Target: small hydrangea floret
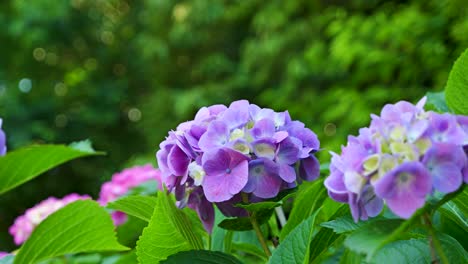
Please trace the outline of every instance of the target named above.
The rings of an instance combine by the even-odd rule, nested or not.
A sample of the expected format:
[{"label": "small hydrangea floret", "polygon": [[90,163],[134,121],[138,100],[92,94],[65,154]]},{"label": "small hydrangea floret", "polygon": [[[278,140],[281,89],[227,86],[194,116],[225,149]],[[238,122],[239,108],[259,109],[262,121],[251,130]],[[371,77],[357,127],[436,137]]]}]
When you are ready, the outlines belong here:
[{"label": "small hydrangea floret", "polygon": [[[104,183],[101,187],[100,193],[98,201],[100,205],[105,206],[109,203],[114,201],[126,195],[128,195],[132,188],[134,188],[138,186],[152,181],[156,183],[158,189],[162,190],[161,179],[161,173],[159,169],[155,169],[151,164],[140,166],[135,166],[131,168],[128,168],[118,173],[115,173],[110,181]],[[127,216],[125,213],[118,211],[114,211],[111,213],[112,219],[115,225],[121,225],[127,221]]]},{"label": "small hydrangea floret", "polygon": [[16,218],[13,225],[9,229],[9,233],[13,236],[15,244],[20,245],[24,243],[29,237],[34,229],[45,219],[50,215],[70,203],[80,200],[91,199],[91,197],[87,195],[81,195],[73,193],[66,196],[60,199],[54,197],[50,197],[31,208],[26,210],[25,214],[20,216]]},{"label": "small hydrangea floret", "polygon": [[359,130],[359,136],[349,136],[347,145],[342,147],[341,156],[333,152],[330,167],[330,175],[325,181],[325,185],[331,198],[339,202],[349,203],[353,217],[357,221],[377,216],[382,210],[385,203],[393,213],[403,218],[410,218],[415,211],[424,205],[427,197],[437,192],[445,194],[458,190],[463,184],[468,182],[467,174],[468,170],[468,118],[464,116],[458,116],[447,113],[442,114],[422,109],[427,98],[423,98],[417,105],[402,101],[384,106],[379,117],[371,114],[372,120],[370,126]]},{"label": "small hydrangea floret", "polygon": [[211,232],[214,220],[213,202],[227,216],[245,216],[245,210],[235,207],[241,200],[241,193],[246,193],[251,201],[260,201],[277,196],[280,191],[293,188],[303,180],[315,180],[319,175],[319,164],[313,153],[319,150],[319,142],[316,135],[301,122],[292,120],[288,112],[276,112],[271,109],[261,108],[244,100],[233,102],[230,106],[216,105],[201,108],[192,120],[180,124],[175,131],[170,131],[168,136],[160,145],[160,149],[156,155],[163,181],[169,191],[174,191],[179,207],[188,206],[197,211],[207,231]]}]

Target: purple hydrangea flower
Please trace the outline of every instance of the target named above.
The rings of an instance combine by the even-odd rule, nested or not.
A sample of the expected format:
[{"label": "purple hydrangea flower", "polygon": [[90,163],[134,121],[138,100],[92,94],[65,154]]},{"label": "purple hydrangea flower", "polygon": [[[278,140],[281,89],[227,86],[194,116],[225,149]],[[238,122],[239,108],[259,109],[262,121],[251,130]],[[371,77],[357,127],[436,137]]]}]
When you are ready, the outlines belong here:
[{"label": "purple hydrangea flower", "polygon": [[9,233],[13,236],[15,244],[20,245],[26,241],[29,237],[32,232],[36,227],[38,225],[51,214],[60,209],[66,205],[75,201],[80,200],[91,199],[91,197],[87,195],[81,195],[72,193],[60,199],[54,197],[50,197],[31,208],[26,211],[25,214],[20,216],[16,218],[13,225],[9,229]]},{"label": "purple hydrangea flower", "polygon": [[[100,195],[98,201],[102,206],[106,206],[110,202],[114,201],[121,197],[126,195],[131,189],[151,180],[156,181],[158,189],[162,190],[161,177],[161,173],[159,169],[155,169],[151,164],[141,166],[137,166],[123,170],[123,171],[113,175],[111,181],[106,182],[101,186]],[[111,215],[115,225],[120,225],[126,222],[127,218],[126,214],[115,210]]]},{"label": "purple hydrangea flower", "polygon": [[331,198],[339,202],[349,203],[355,221],[362,220],[378,215],[382,210],[384,203],[396,214],[403,218],[409,218],[416,210],[424,205],[427,196],[432,195],[434,191],[445,193],[453,192],[460,188],[463,182],[468,183],[468,118],[464,116],[457,116],[447,113],[441,114],[430,111],[424,111],[425,97],[416,105],[403,101],[390,105],[383,106],[380,116],[371,115],[372,121],[369,127],[360,129],[358,137],[350,136],[348,140],[348,144],[342,148],[341,155],[333,153],[330,168],[330,175],[325,181],[325,185]]},{"label": "purple hydrangea flower", "polygon": [[2,128],[2,120],[0,117],[0,156],[1,156],[5,155],[7,150],[6,143],[6,136],[4,132],[1,128]]},{"label": "purple hydrangea flower", "polygon": [[294,187],[303,180],[315,180],[319,175],[319,163],[313,154],[318,151],[320,146],[316,135],[301,122],[292,120],[288,112],[276,112],[271,109],[261,108],[244,100],[232,102],[229,107],[218,105],[201,108],[193,120],[182,123],[175,131],[171,131],[165,141],[160,144],[160,148],[156,154],[163,181],[167,188],[175,194],[179,207],[188,206],[195,208],[208,231],[213,224],[213,206],[214,202],[226,216],[244,216],[246,211],[232,206],[239,201],[240,193],[248,193],[250,201],[259,201],[275,197],[280,191]]}]

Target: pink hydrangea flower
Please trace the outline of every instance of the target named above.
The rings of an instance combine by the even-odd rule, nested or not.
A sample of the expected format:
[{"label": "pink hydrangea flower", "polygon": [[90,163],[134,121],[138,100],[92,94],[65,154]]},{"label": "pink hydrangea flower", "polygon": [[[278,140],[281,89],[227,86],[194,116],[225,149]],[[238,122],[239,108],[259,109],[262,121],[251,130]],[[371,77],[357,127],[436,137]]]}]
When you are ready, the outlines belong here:
[{"label": "pink hydrangea flower", "polygon": [[60,209],[66,205],[75,201],[80,200],[91,199],[91,197],[87,195],[81,195],[73,193],[66,196],[61,199],[54,197],[50,197],[31,208],[26,210],[25,214],[20,216],[16,218],[14,224],[9,228],[9,232],[14,238],[15,244],[20,245],[26,241],[29,237],[35,228],[45,219],[50,215],[56,211]]},{"label": "pink hydrangea flower", "polygon": [[[131,189],[151,180],[157,181],[157,188],[162,190],[161,181],[161,174],[159,169],[155,169],[152,165],[148,164],[143,166],[137,166],[123,170],[123,171],[113,175],[111,180],[102,185],[98,201],[102,206],[106,206],[110,202],[114,201],[127,194]],[[126,222],[127,218],[126,214],[115,210],[111,215],[115,225],[120,225]]]}]

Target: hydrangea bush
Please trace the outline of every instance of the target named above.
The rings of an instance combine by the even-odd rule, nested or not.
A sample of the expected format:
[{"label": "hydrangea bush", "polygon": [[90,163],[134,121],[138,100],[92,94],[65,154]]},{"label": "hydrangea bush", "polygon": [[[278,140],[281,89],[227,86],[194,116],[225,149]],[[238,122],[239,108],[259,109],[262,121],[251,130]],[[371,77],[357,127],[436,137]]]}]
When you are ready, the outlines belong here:
[{"label": "hydrangea bush", "polygon": [[319,175],[319,162],[313,154],[319,150],[319,142],[316,135],[301,122],[292,120],[288,112],[276,112],[271,109],[260,107],[245,100],[232,102],[229,107],[218,105],[201,108],[197,113],[194,120],[182,123],[161,143],[157,156],[157,160],[162,173],[162,179],[169,191],[173,191],[180,207],[187,205],[197,211],[207,230],[211,232],[214,221],[213,202],[227,216],[245,216],[247,211],[234,209],[234,205],[242,200],[242,193],[248,195],[248,200],[257,202],[276,197],[280,191],[294,188],[301,182],[315,180]]},{"label": "hydrangea bush", "polygon": [[[293,120],[287,111],[279,112],[251,104],[243,99],[228,106],[216,105],[200,108],[193,120],[182,123],[161,143],[156,155],[159,170],[150,165],[132,167],[115,174],[110,181],[103,184],[97,202],[86,196],[72,194],[60,199],[51,197],[28,210],[15,221],[10,231],[20,248],[10,253],[0,253],[0,263],[210,263],[223,264],[258,263],[468,263],[467,209],[468,199],[468,100],[466,74],[468,67],[468,52],[455,63],[447,85],[446,93],[430,93],[415,105],[405,101],[385,105],[379,115],[372,115],[369,127],[361,128],[357,136],[350,136],[339,154],[331,151],[331,162],[320,165],[314,154],[321,149],[316,135],[301,122]],[[27,147],[6,154],[5,133],[0,130],[0,172],[0,195],[37,176],[44,171],[74,158],[102,154],[93,150],[88,141],[68,145],[44,145]],[[123,225],[128,215],[140,220]],[[145,191],[151,181],[156,183],[151,187],[155,193]]]},{"label": "hydrangea bush", "polygon": [[427,197],[437,192],[444,194],[453,192],[459,189],[463,182],[468,183],[468,163],[467,159],[468,143],[468,117],[446,113],[442,114],[422,109],[427,98],[423,98],[417,105],[404,101],[384,106],[381,112],[380,116],[372,115],[372,121],[369,127],[360,129],[358,137],[350,136],[347,145],[343,147],[341,155],[333,153],[330,168],[331,175],[325,180],[329,195],[338,202],[348,203],[355,221],[359,219],[364,220],[379,215],[385,203],[397,215],[403,218],[409,218],[416,210],[424,205]]},{"label": "hydrangea bush", "polygon": [[[131,189],[143,184],[151,181],[156,183],[156,187],[160,190],[162,189],[160,169],[155,169],[151,164],[140,166],[136,166],[124,170],[113,175],[111,180],[102,184],[99,197],[97,201],[103,206],[105,206],[110,202],[112,202],[128,194],[131,190]],[[121,225],[126,222],[127,216],[124,212],[118,211],[112,211],[112,218],[115,225]]]}]

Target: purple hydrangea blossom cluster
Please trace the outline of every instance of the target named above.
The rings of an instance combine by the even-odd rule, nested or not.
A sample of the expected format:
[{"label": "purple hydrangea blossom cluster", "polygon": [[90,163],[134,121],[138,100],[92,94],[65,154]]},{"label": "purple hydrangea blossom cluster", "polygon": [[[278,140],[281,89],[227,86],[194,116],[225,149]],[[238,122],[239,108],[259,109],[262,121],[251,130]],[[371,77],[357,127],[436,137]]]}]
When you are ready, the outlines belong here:
[{"label": "purple hydrangea blossom cluster", "polygon": [[[111,180],[105,183],[101,186],[100,195],[98,201],[102,206],[106,206],[110,202],[114,201],[121,197],[126,195],[131,189],[151,180],[156,181],[158,189],[162,189],[161,182],[161,173],[159,169],[155,169],[151,164],[140,166],[135,166],[114,174]],[[120,225],[126,222],[127,218],[125,213],[119,211],[115,211],[111,213],[113,221],[115,225]]]},{"label": "purple hydrangea blossom cluster", "polygon": [[294,187],[302,180],[315,180],[319,175],[319,162],[313,155],[319,148],[319,142],[316,135],[301,122],[292,120],[288,112],[278,112],[252,104],[245,100],[234,101],[230,106],[216,105],[201,108],[193,120],[180,124],[175,131],[170,131],[168,137],[160,145],[160,149],[156,154],[163,181],[169,190],[174,192],[180,207],[187,206],[196,210],[206,229],[211,232],[214,220],[213,202],[226,216],[242,216],[247,212],[232,205],[241,201],[240,193],[248,193],[250,201],[259,201],[277,196],[280,191]]},{"label": "purple hydrangea blossom cluster", "polygon": [[447,113],[442,114],[422,109],[427,98],[423,98],[415,105],[404,101],[384,106],[380,116],[371,115],[372,119],[370,126],[359,130],[359,136],[349,136],[347,145],[343,147],[341,155],[333,153],[330,168],[330,175],[325,181],[325,185],[331,198],[339,202],[348,203],[355,221],[367,219],[378,215],[382,210],[385,202],[392,212],[403,218],[409,218],[416,210],[424,205],[427,197],[435,192],[448,193],[456,191],[464,182],[468,184],[468,117],[455,115]]},{"label": "purple hydrangea blossom cluster", "polygon": [[2,129],[2,120],[0,117],[0,156],[1,156],[5,155],[7,150],[6,143],[6,136],[3,130]]},{"label": "purple hydrangea blossom cluster", "polygon": [[56,211],[62,208],[68,204],[78,200],[92,199],[87,195],[81,195],[73,193],[59,199],[54,197],[50,197],[31,208],[26,211],[25,214],[20,216],[16,218],[13,225],[9,228],[9,232],[14,238],[15,244],[20,245],[26,241],[29,237],[34,229],[45,219],[50,215]]}]

